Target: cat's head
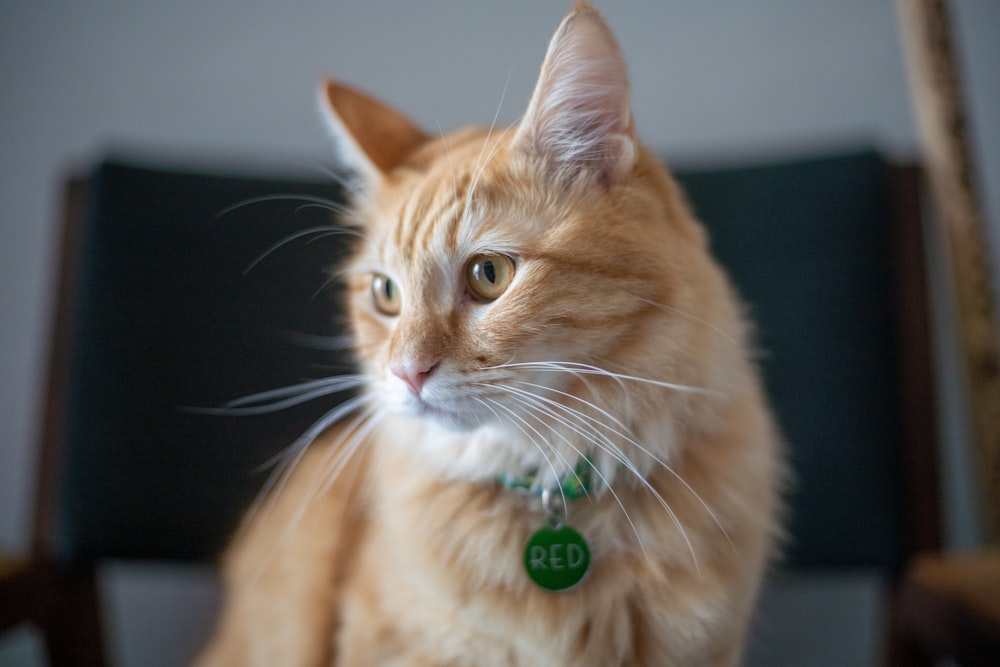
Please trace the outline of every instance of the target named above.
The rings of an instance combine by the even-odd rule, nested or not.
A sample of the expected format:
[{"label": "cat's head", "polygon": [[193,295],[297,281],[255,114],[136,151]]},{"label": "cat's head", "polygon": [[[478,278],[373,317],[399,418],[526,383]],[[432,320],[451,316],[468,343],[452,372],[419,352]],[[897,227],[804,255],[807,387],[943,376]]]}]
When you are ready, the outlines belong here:
[{"label": "cat's head", "polygon": [[320,93],[342,161],[359,177],[353,212],[364,237],[347,271],[349,307],[357,355],[370,379],[369,393],[381,410],[403,413],[462,435],[455,447],[479,447],[469,470],[514,467],[560,478],[585,455],[608,474],[633,463],[639,473],[657,457],[667,457],[674,432],[721,385],[720,370],[742,334],[723,279],[708,256],[703,231],[691,218],[673,182],[658,161],[636,141],[625,62],[609,27],[595,10],[581,3],[565,18],[552,39],[533,95],[521,121],[511,129],[467,130],[440,136],[429,136],[395,110],[343,85],[327,82]]}]

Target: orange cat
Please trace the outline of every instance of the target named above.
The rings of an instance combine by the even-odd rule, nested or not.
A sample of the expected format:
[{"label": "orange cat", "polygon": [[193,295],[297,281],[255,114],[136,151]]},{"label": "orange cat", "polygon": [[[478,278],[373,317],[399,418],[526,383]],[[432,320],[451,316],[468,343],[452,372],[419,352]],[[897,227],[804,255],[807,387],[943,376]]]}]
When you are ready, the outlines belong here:
[{"label": "orange cat", "polygon": [[520,124],[505,131],[467,130],[440,137],[427,136],[401,115],[356,91],[328,82],[322,95],[342,159],[360,176],[353,218],[363,237],[347,270],[348,308],[365,387],[354,414],[311,444],[233,545],[225,568],[228,597],[216,636],[201,659],[201,665],[494,665],[653,666],[736,665],[740,658],[750,615],[779,531],[782,448],[761,388],[741,307],[674,181],[634,134],[625,62],[609,29],[596,10],[580,2],[564,20],[550,44],[533,97]]}]

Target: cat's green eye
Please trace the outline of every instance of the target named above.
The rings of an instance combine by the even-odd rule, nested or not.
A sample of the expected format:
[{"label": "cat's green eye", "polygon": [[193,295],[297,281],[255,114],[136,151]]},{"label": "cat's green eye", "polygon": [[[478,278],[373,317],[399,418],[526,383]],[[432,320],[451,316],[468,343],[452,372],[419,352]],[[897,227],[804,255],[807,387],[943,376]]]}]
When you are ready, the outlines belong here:
[{"label": "cat's green eye", "polygon": [[394,316],[399,314],[401,307],[402,298],[397,285],[393,280],[386,276],[381,274],[373,274],[371,287],[373,302],[377,310],[381,313],[388,316]]},{"label": "cat's green eye", "polygon": [[484,253],[473,256],[467,264],[466,273],[467,284],[470,292],[475,298],[485,301],[491,301],[500,297],[506,290],[513,280],[515,269],[514,261],[509,257],[505,255],[490,253]]}]

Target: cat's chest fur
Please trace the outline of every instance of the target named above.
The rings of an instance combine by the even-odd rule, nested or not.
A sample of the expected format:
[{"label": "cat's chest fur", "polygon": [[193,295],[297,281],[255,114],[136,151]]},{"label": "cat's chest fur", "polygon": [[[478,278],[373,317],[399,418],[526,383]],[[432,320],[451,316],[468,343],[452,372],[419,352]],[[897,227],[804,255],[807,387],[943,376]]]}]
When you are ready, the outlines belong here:
[{"label": "cat's chest fur", "polygon": [[[449,667],[461,665],[684,666],[737,664],[760,579],[756,576],[771,550],[775,499],[772,490],[782,471],[776,453],[779,446],[756,384],[747,380],[705,430],[687,433],[683,453],[649,477],[649,487],[631,484],[624,477],[593,503],[584,497],[571,503],[569,520],[586,538],[592,550],[591,571],[577,587],[559,594],[539,589],[530,581],[521,560],[525,541],[544,519],[536,499],[491,482],[444,481],[421,455],[424,433],[409,421],[387,420],[360,440],[334,430],[312,446],[271,504],[264,506],[232,549],[226,573],[233,597],[202,665],[413,665]],[[357,442],[360,454],[342,459],[345,443]]]},{"label": "cat's chest fur", "polygon": [[[364,491],[366,515],[337,610],[340,627],[333,640],[340,665],[466,665],[473,654],[477,665],[572,665],[576,666],[729,664],[739,647],[739,625],[755,587],[732,587],[743,575],[732,570],[732,560],[740,550],[753,563],[766,545],[755,537],[754,517],[713,515],[700,505],[702,499],[722,507],[723,480],[740,475],[738,470],[722,471],[717,482],[698,489],[699,501],[668,478],[652,480],[663,499],[645,489],[623,484],[595,499],[583,498],[570,502],[569,519],[587,538],[593,553],[593,566],[581,584],[566,592],[545,591],[532,582],[524,569],[523,550],[527,539],[544,521],[538,498],[499,485],[444,483],[407,451],[406,442],[382,442],[370,461],[370,483]],[[382,438],[421,437],[409,422],[395,429],[390,425],[380,432]],[[755,473],[752,460],[737,455],[730,458],[745,475]],[[685,513],[683,530],[672,523],[662,504]],[[707,462],[695,456],[683,470],[694,477]],[[732,444],[705,442],[704,451],[710,458]],[[754,434],[752,421],[746,437],[768,437],[767,428]]]}]

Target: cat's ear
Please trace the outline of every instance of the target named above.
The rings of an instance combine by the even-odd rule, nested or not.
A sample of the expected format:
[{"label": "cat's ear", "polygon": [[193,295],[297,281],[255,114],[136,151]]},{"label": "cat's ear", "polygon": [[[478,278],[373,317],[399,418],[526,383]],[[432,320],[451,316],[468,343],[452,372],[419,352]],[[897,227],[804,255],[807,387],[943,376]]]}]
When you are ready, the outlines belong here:
[{"label": "cat's ear", "polygon": [[396,167],[403,159],[427,140],[428,136],[401,113],[381,102],[361,92],[328,79],[321,82],[319,93],[320,103],[334,139],[335,146],[343,166],[355,172],[366,183],[371,184]]},{"label": "cat's ear", "polygon": [[630,107],[628,73],[622,53],[609,27],[597,11],[585,3],[579,3],[561,23],[551,41],[533,95],[515,138],[515,145],[532,155],[542,157],[562,173],[576,174],[586,167],[597,172],[605,182],[615,182],[630,171],[637,157],[637,146]]}]

